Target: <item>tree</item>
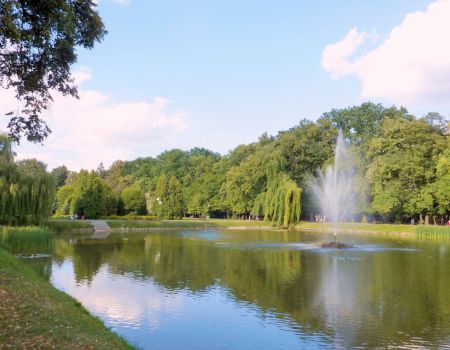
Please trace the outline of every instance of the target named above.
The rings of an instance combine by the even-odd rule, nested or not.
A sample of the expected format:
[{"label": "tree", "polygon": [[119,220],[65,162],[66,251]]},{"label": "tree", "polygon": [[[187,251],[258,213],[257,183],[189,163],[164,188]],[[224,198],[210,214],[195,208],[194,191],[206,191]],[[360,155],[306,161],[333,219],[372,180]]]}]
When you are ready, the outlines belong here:
[{"label": "tree", "polygon": [[449,121],[443,116],[437,112],[430,112],[420,119],[422,120],[433,127],[438,132],[442,134],[446,133],[449,127]]},{"label": "tree", "polygon": [[158,179],[156,189],[154,195],[153,213],[162,219],[175,219],[183,217],[184,207],[184,203],[183,194],[180,182],[173,175],[169,180],[165,175],[161,175]]},{"label": "tree", "polygon": [[238,166],[234,166],[226,173],[226,179],[221,188],[221,192],[224,204],[235,214],[248,216],[253,207],[257,195],[263,190],[265,183],[265,176],[261,154],[254,154],[241,162]]},{"label": "tree", "polygon": [[74,186],[69,185],[65,185],[60,187],[57,191],[56,196],[56,215],[59,216],[64,215],[68,215],[70,214],[70,210],[72,198],[74,191]]},{"label": "tree", "polygon": [[51,172],[55,179],[57,189],[64,185],[69,175],[69,171],[65,165],[63,165],[53,169],[52,172]]},{"label": "tree", "polygon": [[23,159],[25,160],[20,160],[15,163],[19,171],[23,173],[24,174],[38,174],[42,175],[47,174],[47,165],[43,162],[36,159]]},{"label": "tree", "polygon": [[313,174],[319,169],[333,156],[333,146],[335,145],[338,132],[329,120],[323,119],[315,123],[305,120],[301,121],[299,125],[285,132],[279,133],[279,141],[281,156],[286,159],[286,170],[290,177],[296,181],[299,186],[305,186],[307,177]]},{"label": "tree", "polygon": [[272,154],[266,159],[265,164],[267,183],[265,190],[256,197],[252,211],[252,215],[259,216],[263,215],[264,219],[269,221],[281,227],[286,228],[300,221],[301,209],[301,194],[302,190],[298,186],[295,181],[291,180],[288,175],[284,172],[285,168],[285,159],[279,154]]},{"label": "tree", "polygon": [[120,197],[123,203],[124,209],[125,214],[131,214],[142,215],[146,214],[146,202],[145,193],[139,188],[134,186],[130,187],[124,189],[121,194]]},{"label": "tree", "polygon": [[184,201],[182,188],[180,183],[176,177],[172,176],[168,183],[168,191],[167,195],[168,207],[167,217],[171,219],[180,219],[183,217],[184,209]]},{"label": "tree", "polygon": [[101,41],[106,32],[93,0],[41,0],[37,1],[21,0],[1,0],[0,5],[0,77],[3,87],[14,89],[16,98],[23,104],[18,114],[9,111],[10,120],[8,126],[11,139],[17,143],[23,137],[32,142],[41,142],[51,131],[41,116],[52,100],[52,92],[56,91],[62,94],[77,97],[77,90],[70,73],[70,66],[78,60],[75,50],[78,45],[88,49],[93,48],[95,42]]},{"label": "tree", "polygon": [[393,106],[389,108],[385,108],[380,104],[375,104],[367,101],[359,106],[354,106],[342,109],[332,109],[332,111],[323,114],[323,115],[320,119],[330,120],[337,129],[341,130],[349,143],[357,145],[363,145],[373,137],[379,134],[385,118],[407,120],[412,120],[415,118],[403,107],[397,108]]},{"label": "tree", "polygon": [[105,179],[106,175],[106,171],[102,162],[98,165],[98,166],[96,170],[97,175],[101,178],[104,179]]},{"label": "tree", "polygon": [[445,136],[436,131],[432,126],[421,120],[414,120],[410,121],[387,118],[384,122],[379,136],[372,139],[368,148],[368,156],[369,164],[367,172],[367,177],[373,199],[372,206],[375,211],[399,222],[404,215],[411,216],[417,215],[432,214],[434,210],[433,194],[428,185],[435,181],[437,160],[445,147]]},{"label": "tree", "polygon": [[443,215],[450,214],[450,138],[447,143],[447,147],[445,151],[438,160],[436,168],[436,180],[433,186],[433,192],[435,196],[436,200],[436,210],[439,215]]},{"label": "tree", "polygon": [[106,214],[107,208],[107,188],[105,182],[93,171],[89,172],[85,170],[81,170],[74,182],[74,189],[71,202],[70,212],[79,214],[80,215],[85,215],[86,218],[97,219]]},{"label": "tree", "polygon": [[[42,225],[49,217],[54,199],[54,184],[53,177],[45,171],[47,165],[34,161],[28,161],[22,162],[19,167],[13,160],[13,153],[11,147],[11,141],[4,135],[0,135],[0,224],[11,225]],[[31,165],[29,169],[27,167]]]}]

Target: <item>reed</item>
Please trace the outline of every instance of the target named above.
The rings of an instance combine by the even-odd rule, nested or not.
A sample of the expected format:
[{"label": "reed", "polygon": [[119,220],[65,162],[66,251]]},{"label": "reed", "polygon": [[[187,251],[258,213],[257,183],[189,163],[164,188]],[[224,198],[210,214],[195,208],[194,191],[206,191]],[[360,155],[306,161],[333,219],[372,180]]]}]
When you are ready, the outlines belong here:
[{"label": "reed", "polygon": [[442,239],[450,239],[450,226],[417,226],[416,229],[416,233],[417,237],[423,238]]},{"label": "reed", "polygon": [[23,254],[50,253],[53,247],[53,237],[48,228],[38,227],[8,227],[4,226],[0,228],[0,246],[5,249],[14,254]]},{"label": "reed", "polygon": [[47,224],[51,232],[58,234],[61,233],[67,233],[81,231],[88,231],[92,230],[92,226],[89,222],[80,220],[64,220],[56,219],[56,220],[52,218]]}]

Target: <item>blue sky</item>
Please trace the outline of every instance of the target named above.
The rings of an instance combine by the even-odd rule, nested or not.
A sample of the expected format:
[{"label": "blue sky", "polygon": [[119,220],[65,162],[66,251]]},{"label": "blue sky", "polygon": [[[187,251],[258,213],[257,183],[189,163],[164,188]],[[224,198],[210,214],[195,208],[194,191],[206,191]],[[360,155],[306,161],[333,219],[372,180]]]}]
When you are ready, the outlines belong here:
[{"label": "blue sky", "polygon": [[[417,57],[422,42],[414,43],[414,29],[437,21],[435,17],[449,6],[449,0],[430,1],[420,0],[285,1],[178,1],[100,0],[98,8],[109,32],[104,41],[90,51],[80,49],[78,64],[72,69],[80,82],[81,100],[77,102],[56,99],[48,120],[54,135],[42,146],[25,144],[16,149],[20,158],[37,157],[49,163],[50,168],[63,163],[74,169],[95,167],[101,160],[108,166],[115,159],[133,159],[139,156],[154,156],[167,149],[200,146],[224,153],[240,144],[255,141],[265,130],[271,135],[295,125],[303,118],[315,120],[322,112],[371,100],[387,104],[404,104],[417,116],[434,109],[448,116],[449,106],[442,97],[448,91],[447,86],[425,91],[413,87],[423,85],[423,76],[436,67],[431,55],[412,63],[409,72],[405,68],[398,77],[382,72],[399,71],[391,61],[395,57]],[[431,40],[449,37],[449,28],[439,24],[423,40],[424,45]],[[411,88],[391,83],[423,71],[420,79],[408,83]],[[430,4],[437,5],[433,16]],[[434,81],[427,81],[427,86],[434,86]],[[406,17],[416,12],[422,15]]]}]

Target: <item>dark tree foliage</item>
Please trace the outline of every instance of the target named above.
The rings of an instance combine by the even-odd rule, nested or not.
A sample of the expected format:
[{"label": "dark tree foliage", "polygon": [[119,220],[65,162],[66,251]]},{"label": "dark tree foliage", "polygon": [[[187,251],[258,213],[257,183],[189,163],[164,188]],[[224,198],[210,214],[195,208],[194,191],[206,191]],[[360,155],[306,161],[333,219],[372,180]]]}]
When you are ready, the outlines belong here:
[{"label": "dark tree foliage", "polygon": [[14,163],[10,140],[6,135],[0,134],[0,225],[41,225],[46,222],[50,214],[54,196],[55,185],[52,176],[46,170],[46,165],[35,160],[25,160],[18,163]]},{"label": "dark tree foliage", "polygon": [[52,172],[51,172],[55,179],[56,185],[57,189],[58,188],[64,185],[69,175],[69,171],[65,165],[63,165],[53,169]]},{"label": "dark tree foliage", "polygon": [[6,113],[11,117],[8,126],[10,136],[13,141],[18,142],[25,136],[28,141],[37,142],[42,142],[51,131],[41,116],[52,100],[52,91],[57,91],[63,95],[77,96],[77,90],[70,73],[70,66],[76,62],[77,56],[75,49],[79,46],[90,49],[94,46],[95,42],[100,41],[106,33],[103,22],[96,10],[96,3],[92,0],[0,0],[0,80],[3,87],[14,89],[17,100],[21,102],[21,107],[16,111]]},{"label": "dark tree foliage", "polygon": [[384,107],[380,104],[375,104],[367,101],[359,106],[354,106],[342,109],[333,109],[329,112],[323,114],[321,118],[332,122],[333,126],[342,131],[348,142],[357,145],[361,145],[365,143],[380,132],[383,122],[385,118],[408,120],[414,119],[414,117],[408,113],[407,109],[403,107],[398,108],[394,106],[387,108]]}]

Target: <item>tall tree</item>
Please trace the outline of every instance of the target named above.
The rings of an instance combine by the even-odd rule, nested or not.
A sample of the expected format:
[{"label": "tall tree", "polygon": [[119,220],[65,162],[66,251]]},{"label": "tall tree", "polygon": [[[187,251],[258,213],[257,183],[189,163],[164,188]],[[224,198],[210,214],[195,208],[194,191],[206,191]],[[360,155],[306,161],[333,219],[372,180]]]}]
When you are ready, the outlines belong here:
[{"label": "tall tree", "polygon": [[22,161],[21,165],[14,164],[10,140],[4,135],[0,135],[0,224],[13,225],[42,225],[49,217],[54,199],[54,192],[55,184],[52,176],[46,172],[46,165],[35,160],[29,161]]},{"label": "tall tree", "polygon": [[139,187],[134,186],[132,187],[128,187],[123,190],[120,196],[124,206],[124,210],[126,214],[133,214],[142,215],[146,214],[146,201],[145,194]]},{"label": "tall tree", "polygon": [[423,121],[417,120],[408,121],[388,118],[384,121],[380,135],[371,140],[368,150],[369,167],[367,173],[367,177],[373,198],[372,207],[378,213],[386,215],[392,219],[401,220],[403,215],[429,214],[433,212],[433,201],[427,185],[435,181],[436,173],[436,162],[445,147],[445,137],[430,125]]},{"label": "tall tree", "polygon": [[42,112],[46,110],[52,99],[52,91],[57,91],[64,95],[69,95],[77,97],[77,89],[70,74],[70,67],[77,61],[76,47],[80,46],[89,49],[93,48],[95,42],[101,41],[106,32],[101,19],[96,10],[96,3],[92,0],[1,0],[0,7],[0,80],[4,88],[14,89],[17,100],[22,102],[22,106],[17,113],[7,112],[11,118],[8,125],[11,140],[18,142],[23,137],[32,142],[41,142],[50,132],[49,128],[41,117]]},{"label": "tall tree", "polygon": [[79,214],[91,219],[97,219],[106,214],[107,206],[107,192],[106,185],[102,179],[93,171],[89,172],[83,169],[77,176],[74,182],[74,189],[71,202],[70,212]]},{"label": "tall tree", "polygon": [[67,167],[64,165],[63,165],[53,169],[52,172],[51,172],[55,179],[56,185],[57,189],[58,188],[64,185],[69,175],[69,171]]}]

